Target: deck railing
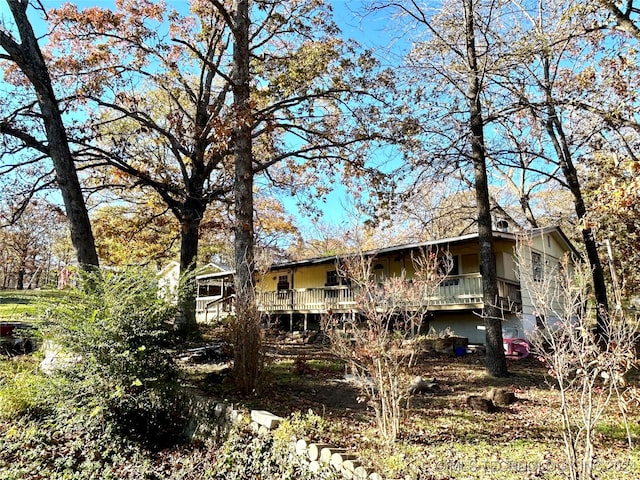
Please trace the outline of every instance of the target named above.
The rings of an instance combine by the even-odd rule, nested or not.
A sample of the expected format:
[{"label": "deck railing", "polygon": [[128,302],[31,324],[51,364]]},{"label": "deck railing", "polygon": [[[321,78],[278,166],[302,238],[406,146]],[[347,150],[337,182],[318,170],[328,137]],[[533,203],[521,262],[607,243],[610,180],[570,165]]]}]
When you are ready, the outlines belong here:
[{"label": "deck railing", "polygon": [[[351,287],[345,286],[258,292],[257,298],[259,310],[267,313],[284,312],[298,312],[321,313],[329,311],[341,311],[357,309],[357,300],[358,294]],[[424,306],[447,308],[451,307],[472,308],[483,303],[482,277],[476,274],[448,277],[436,290],[434,295],[424,299]],[[504,279],[498,279],[499,301],[503,308],[513,308],[521,304],[520,288],[518,283]]]},{"label": "deck railing", "polygon": [[[330,287],[257,292],[258,310],[265,313],[292,313],[296,312],[311,313],[341,312],[357,310],[357,292],[349,286],[334,286]],[[432,310],[449,309],[479,308],[483,302],[482,277],[477,274],[448,277],[422,305],[413,305],[413,307],[426,306]],[[196,311],[202,318],[225,316],[233,313],[233,297],[198,297],[196,301]],[[497,303],[501,308],[512,311],[520,309],[522,303],[519,283],[499,277]]]}]

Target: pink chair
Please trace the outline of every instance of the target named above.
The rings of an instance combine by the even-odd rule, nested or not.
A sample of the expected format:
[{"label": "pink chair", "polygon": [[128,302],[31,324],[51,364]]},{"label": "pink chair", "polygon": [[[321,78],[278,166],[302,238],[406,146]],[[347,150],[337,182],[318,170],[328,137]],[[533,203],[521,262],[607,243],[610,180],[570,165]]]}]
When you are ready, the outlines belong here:
[{"label": "pink chair", "polygon": [[503,341],[505,351],[505,355],[510,358],[519,359],[525,358],[529,355],[530,351],[530,345],[528,341],[524,339],[520,338],[505,338]]}]

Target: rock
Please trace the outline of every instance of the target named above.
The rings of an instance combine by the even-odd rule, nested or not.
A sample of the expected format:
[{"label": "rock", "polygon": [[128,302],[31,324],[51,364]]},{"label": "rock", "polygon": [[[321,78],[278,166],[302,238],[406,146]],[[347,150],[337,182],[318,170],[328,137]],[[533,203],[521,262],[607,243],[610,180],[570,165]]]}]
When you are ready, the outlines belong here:
[{"label": "rock", "polygon": [[337,471],[341,471],[343,463],[348,460],[356,460],[356,455],[352,453],[344,452],[336,452],[331,455],[329,462],[332,467]]},{"label": "rock", "polygon": [[513,392],[505,388],[493,388],[486,394],[486,398],[492,401],[495,405],[502,406],[507,406],[515,402],[517,399]]},{"label": "rock", "polygon": [[220,402],[215,405],[214,410],[215,417],[218,418],[222,417],[224,414],[225,418],[228,414],[228,408],[229,408],[226,403]]},{"label": "rock", "polygon": [[354,474],[353,478],[356,480],[367,480],[367,479],[372,472],[363,466],[359,466],[354,470]]},{"label": "rock", "polygon": [[356,468],[360,466],[361,466],[360,462],[354,459],[346,459],[342,464],[342,469],[346,471],[353,472],[355,472]]},{"label": "rock", "polygon": [[64,351],[62,347],[49,340],[48,340],[43,343],[44,358],[39,365],[40,370],[47,375],[52,375],[59,372],[67,370],[83,361],[82,356],[70,352]]},{"label": "rock", "polygon": [[275,415],[267,411],[261,410],[251,410],[251,420],[268,429],[271,430],[275,429],[283,420],[283,418]]},{"label": "rock", "polygon": [[487,413],[493,413],[497,411],[496,407],[492,401],[484,397],[472,395],[467,398],[466,403],[472,410],[476,410],[481,411]]},{"label": "rock", "polygon": [[329,445],[324,443],[313,443],[308,445],[307,454],[310,461],[319,461],[321,452],[323,448],[329,447]]},{"label": "rock", "polygon": [[342,448],[326,447],[321,450],[319,459],[321,463],[329,464],[332,458],[335,453],[346,453],[346,449]]},{"label": "rock", "polygon": [[348,459],[343,462],[341,466],[340,470],[343,476],[347,480],[352,480],[357,478],[355,471],[357,467],[361,466],[359,461],[355,460]]},{"label": "rock", "polygon": [[240,425],[244,421],[244,417],[242,413],[237,410],[233,409],[229,411],[229,418],[232,424],[236,425]]},{"label": "rock", "polygon": [[305,456],[307,454],[307,450],[308,448],[306,440],[302,439],[300,439],[296,442],[295,446],[295,450],[297,454],[301,456]]}]

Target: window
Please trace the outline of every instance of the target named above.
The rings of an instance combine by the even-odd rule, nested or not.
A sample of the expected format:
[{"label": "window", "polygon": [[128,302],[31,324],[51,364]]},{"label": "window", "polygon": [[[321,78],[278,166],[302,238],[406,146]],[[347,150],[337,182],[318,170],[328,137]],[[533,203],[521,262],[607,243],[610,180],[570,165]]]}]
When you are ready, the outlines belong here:
[{"label": "window", "polygon": [[532,252],[532,269],[533,277],[534,281],[542,281],[544,277],[542,257],[541,253]]},{"label": "window", "polygon": [[339,280],[338,275],[336,270],[326,271],[326,282],[325,286],[335,286],[339,285]]},{"label": "window", "polygon": [[[443,257],[439,260],[438,273],[439,275],[443,275],[447,277],[459,275],[459,263],[458,256],[447,256]],[[448,278],[441,283],[442,286],[455,286],[459,285],[459,279]]]},{"label": "window", "polygon": [[289,290],[289,280],[288,275],[280,275],[278,278],[277,289],[278,291],[285,290]]}]

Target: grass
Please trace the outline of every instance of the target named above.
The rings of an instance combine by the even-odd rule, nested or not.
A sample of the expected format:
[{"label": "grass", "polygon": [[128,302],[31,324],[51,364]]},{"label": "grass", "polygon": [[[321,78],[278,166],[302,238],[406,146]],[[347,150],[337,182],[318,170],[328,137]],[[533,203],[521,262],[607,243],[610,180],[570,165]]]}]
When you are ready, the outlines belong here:
[{"label": "grass", "polygon": [[0,321],[14,321],[37,317],[50,302],[58,300],[68,294],[63,290],[0,290]]}]

